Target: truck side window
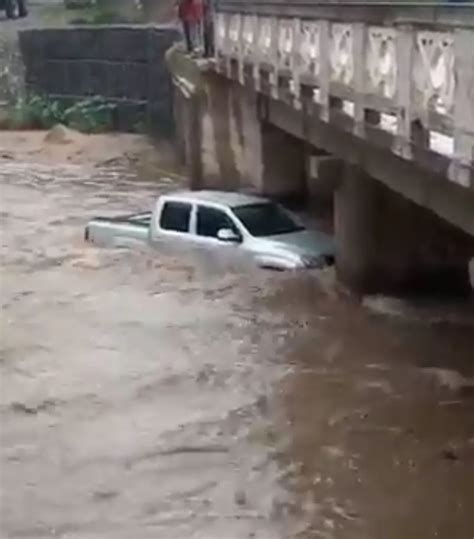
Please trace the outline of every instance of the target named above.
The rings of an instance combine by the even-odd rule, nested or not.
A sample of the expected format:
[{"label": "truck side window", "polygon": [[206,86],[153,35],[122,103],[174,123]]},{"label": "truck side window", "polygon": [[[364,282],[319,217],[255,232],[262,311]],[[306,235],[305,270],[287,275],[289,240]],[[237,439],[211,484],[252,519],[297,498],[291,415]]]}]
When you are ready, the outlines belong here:
[{"label": "truck side window", "polygon": [[231,219],[221,210],[203,206],[198,206],[197,215],[197,235],[217,238],[218,231],[222,229],[230,229],[239,235],[239,233]]},{"label": "truck side window", "polygon": [[160,223],[160,227],[165,230],[181,232],[189,232],[189,224],[191,212],[191,204],[178,202],[165,202],[161,212]]}]

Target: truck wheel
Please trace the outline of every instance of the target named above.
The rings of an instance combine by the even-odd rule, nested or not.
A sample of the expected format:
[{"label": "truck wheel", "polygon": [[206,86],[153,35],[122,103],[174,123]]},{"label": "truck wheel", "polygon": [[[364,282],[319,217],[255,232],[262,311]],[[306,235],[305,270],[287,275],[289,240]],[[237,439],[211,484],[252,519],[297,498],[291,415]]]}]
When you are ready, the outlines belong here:
[{"label": "truck wheel", "polygon": [[18,13],[21,18],[27,17],[28,13],[26,2],[26,0],[17,0],[18,2]]},{"label": "truck wheel", "polygon": [[6,18],[11,19],[15,18],[15,0],[6,0],[5,5]]}]

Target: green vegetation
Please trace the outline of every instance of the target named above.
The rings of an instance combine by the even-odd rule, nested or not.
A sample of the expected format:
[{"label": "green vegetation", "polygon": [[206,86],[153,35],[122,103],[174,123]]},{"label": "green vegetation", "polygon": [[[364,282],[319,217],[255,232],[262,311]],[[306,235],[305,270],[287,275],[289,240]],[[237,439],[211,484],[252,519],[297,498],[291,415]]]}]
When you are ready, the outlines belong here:
[{"label": "green vegetation", "polygon": [[69,24],[83,24],[96,25],[140,23],[143,22],[139,14],[134,17],[125,15],[119,12],[109,9],[94,7],[83,13],[82,16],[77,16],[76,12],[75,17],[69,21]]},{"label": "green vegetation", "polygon": [[77,7],[73,9],[66,9],[63,5],[45,6],[41,8],[40,12],[41,18],[46,24],[51,25],[83,24],[92,25],[139,23],[143,23],[143,12],[135,7],[134,2],[113,2],[106,0],[101,0],[94,5],[82,7]]},{"label": "green vegetation", "polygon": [[101,97],[95,97],[77,102],[67,107],[58,101],[39,96],[33,96],[19,99],[7,109],[5,117],[0,128],[7,129],[48,129],[57,124],[62,124],[85,133],[95,133],[110,130],[113,126],[113,113],[115,105],[105,102]]},{"label": "green vegetation", "polygon": [[175,18],[174,0],[141,0],[137,2],[133,0],[98,0],[90,5],[82,2],[69,2],[69,7],[67,7],[68,2],[52,5],[44,5],[38,6],[39,14],[42,21],[47,25],[59,26],[71,24],[104,25],[109,24],[144,23],[149,21],[162,22],[169,22]]}]

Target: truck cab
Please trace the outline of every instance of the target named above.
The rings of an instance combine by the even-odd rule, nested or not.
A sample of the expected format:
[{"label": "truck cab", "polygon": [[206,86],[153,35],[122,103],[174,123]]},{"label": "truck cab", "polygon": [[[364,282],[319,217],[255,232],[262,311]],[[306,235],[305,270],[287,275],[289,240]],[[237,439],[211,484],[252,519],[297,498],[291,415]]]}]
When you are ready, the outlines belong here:
[{"label": "truck cab", "polygon": [[155,243],[164,239],[171,239],[176,242],[186,242],[207,251],[222,250],[252,259],[258,266],[273,269],[319,268],[333,263],[335,251],[333,238],[321,232],[306,229],[296,218],[279,205],[265,198],[241,193],[214,191],[184,191],[160,197],[156,203],[150,225],[150,242]]}]

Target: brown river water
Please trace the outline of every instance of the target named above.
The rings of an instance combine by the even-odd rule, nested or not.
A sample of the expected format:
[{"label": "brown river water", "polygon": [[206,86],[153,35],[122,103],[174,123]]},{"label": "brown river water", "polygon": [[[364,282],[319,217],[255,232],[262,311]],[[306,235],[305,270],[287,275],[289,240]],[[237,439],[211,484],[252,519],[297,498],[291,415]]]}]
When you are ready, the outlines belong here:
[{"label": "brown river water", "polygon": [[474,539],[474,317],[472,305],[428,303],[413,305],[381,297],[357,301],[338,290],[331,270],[297,275],[233,266],[229,261],[173,252],[98,249],[83,243],[83,226],[90,216],[148,209],[159,193],[177,186],[168,180],[146,181],[127,169],[26,164],[11,160],[0,165],[2,271],[1,276],[1,509],[0,534],[1,538],[126,539],[304,539]]}]

